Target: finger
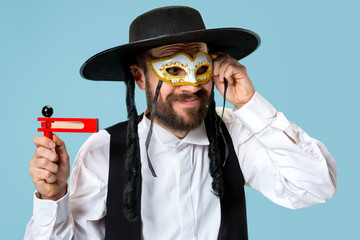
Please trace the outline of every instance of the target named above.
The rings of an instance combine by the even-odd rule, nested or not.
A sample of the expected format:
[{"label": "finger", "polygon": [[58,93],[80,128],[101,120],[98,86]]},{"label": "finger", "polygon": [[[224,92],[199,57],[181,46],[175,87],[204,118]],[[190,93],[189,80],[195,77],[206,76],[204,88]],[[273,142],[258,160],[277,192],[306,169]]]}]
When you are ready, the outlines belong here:
[{"label": "finger", "polygon": [[39,168],[50,171],[51,172],[55,174],[58,172],[59,168],[57,164],[52,162],[45,158],[37,158],[33,160],[35,161],[31,161],[30,166],[33,167]]},{"label": "finger", "polygon": [[54,151],[44,147],[38,147],[36,151],[35,150],[34,158],[45,158],[51,161],[52,162],[57,162],[59,158],[58,157],[58,156]]},{"label": "finger", "polygon": [[52,149],[56,146],[54,142],[50,139],[44,136],[36,136],[33,140],[34,143],[36,147],[45,147],[51,149]]},{"label": "finger", "polygon": [[44,180],[48,183],[53,183],[57,181],[56,175],[47,170],[39,168],[31,167],[29,170],[30,174],[34,181],[34,182],[38,182],[39,181]]},{"label": "finger", "polygon": [[215,84],[216,88],[221,94],[222,96],[224,92],[224,82],[220,82],[219,77],[215,76],[213,77],[213,81]]},{"label": "finger", "polygon": [[220,75],[220,69],[222,65],[223,65],[226,60],[226,57],[222,55],[221,57],[220,55],[219,59],[218,57],[214,63],[214,75]]},{"label": "finger", "polygon": [[[221,82],[223,82],[225,77],[225,72],[233,63],[233,62],[232,58],[228,58],[224,59],[224,60],[219,67],[218,73],[220,81]],[[230,84],[232,84],[232,77],[231,79],[227,79]]]},{"label": "finger", "polygon": [[210,56],[213,60],[217,59],[220,54],[221,56],[221,53],[220,52],[216,52],[214,53],[209,53]]},{"label": "finger", "polygon": [[66,149],[65,142],[61,139],[55,134],[53,134],[53,141],[55,142],[56,146],[55,150],[61,160],[68,160],[69,158],[68,154]]},{"label": "finger", "polygon": [[234,83],[234,76],[235,70],[233,66],[232,65],[228,65],[224,71],[224,80],[225,78],[227,82],[231,85]]},{"label": "finger", "polygon": [[219,73],[219,68],[223,62],[227,57],[227,55],[225,54],[218,54],[214,61],[213,62],[213,73],[214,75],[218,75]]},{"label": "finger", "polygon": [[226,55],[226,53],[220,52],[212,52],[214,53],[209,53],[210,57],[214,60],[215,60],[221,56]]}]

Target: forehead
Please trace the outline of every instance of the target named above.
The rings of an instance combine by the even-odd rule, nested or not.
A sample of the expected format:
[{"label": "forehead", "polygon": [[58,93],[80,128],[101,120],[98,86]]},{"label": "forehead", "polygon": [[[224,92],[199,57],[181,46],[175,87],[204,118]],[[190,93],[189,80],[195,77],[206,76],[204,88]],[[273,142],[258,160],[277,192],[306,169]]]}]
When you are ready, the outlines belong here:
[{"label": "forehead", "polygon": [[201,51],[203,52],[207,52],[207,46],[205,43],[199,42],[188,42],[184,43],[178,43],[169,45],[165,45],[160,47],[154,48],[149,51],[150,55],[156,58],[165,57],[172,55],[178,52],[184,52],[191,56],[194,56],[197,52]]}]

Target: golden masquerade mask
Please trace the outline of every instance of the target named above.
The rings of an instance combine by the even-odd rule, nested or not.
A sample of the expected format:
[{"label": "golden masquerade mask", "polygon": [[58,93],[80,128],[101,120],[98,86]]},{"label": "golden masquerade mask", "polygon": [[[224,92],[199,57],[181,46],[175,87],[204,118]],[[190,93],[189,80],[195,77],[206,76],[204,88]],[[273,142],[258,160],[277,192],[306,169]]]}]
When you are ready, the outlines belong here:
[{"label": "golden masquerade mask", "polygon": [[161,80],[167,83],[172,86],[176,86],[187,85],[195,86],[209,82],[213,74],[212,58],[208,54],[204,52],[198,52],[193,58],[186,53],[180,52],[175,54],[168,57],[161,58],[155,59],[151,59],[147,61],[150,66],[152,70],[157,76]]}]

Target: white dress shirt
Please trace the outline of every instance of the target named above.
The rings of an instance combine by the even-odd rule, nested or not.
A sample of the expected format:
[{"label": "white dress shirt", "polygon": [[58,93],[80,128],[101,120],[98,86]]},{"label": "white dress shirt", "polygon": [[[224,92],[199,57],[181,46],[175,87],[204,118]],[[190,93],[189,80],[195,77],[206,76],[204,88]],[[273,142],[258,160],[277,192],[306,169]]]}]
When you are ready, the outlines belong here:
[{"label": "white dress shirt", "polygon": [[[240,109],[226,110],[223,119],[233,140],[233,144],[245,179],[246,185],[259,191],[273,202],[288,208],[296,209],[324,202],[336,193],[337,176],[335,162],[323,144],[307,135],[302,129],[290,122],[259,94],[255,93],[254,97]],[[155,123],[149,149],[149,155],[157,175],[153,177],[148,167],[145,147],[145,141],[151,121],[144,117],[138,127],[141,155],[142,190],[141,201],[142,232],[144,240],[167,240],[171,239],[192,240],[217,240],[220,223],[220,200],[212,193],[211,184],[212,180],[209,171],[208,147],[209,143],[204,124],[189,132],[184,139],[179,139]],[[110,134],[103,129],[89,138],[81,148],[75,160],[71,176],[68,194],[58,201],[42,200],[34,196],[34,212],[26,230],[25,239],[104,239],[108,175]],[[295,145],[288,136],[295,140]]]}]

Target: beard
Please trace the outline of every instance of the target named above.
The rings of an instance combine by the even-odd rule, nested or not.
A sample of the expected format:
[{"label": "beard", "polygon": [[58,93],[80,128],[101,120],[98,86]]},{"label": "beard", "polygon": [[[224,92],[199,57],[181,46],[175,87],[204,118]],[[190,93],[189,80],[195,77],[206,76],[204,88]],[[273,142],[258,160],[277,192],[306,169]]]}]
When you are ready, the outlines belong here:
[{"label": "beard", "polygon": [[[164,102],[161,98],[158,98],[156,106],[155,117],[158,121],[166,127],[176,131],[189,131],[199,126],[202,122],[205,117],[208,110],[207,105],[210,98],[209,94],[205,90],[201,88],[198,92],[192,93],[188,93],[178,94],[170,93],[166,98]],[[195,98],[199,100],[199,104],[193,107],[185,108],[182,109],[184,116],[180,116],[173,107],[173,103],[177,101],[184,101]],[[152,102],[154,98],[154,89],[152,89],[147,78],[146,80],[146,95],[148,108],[151,112],[152,106]]]}]

